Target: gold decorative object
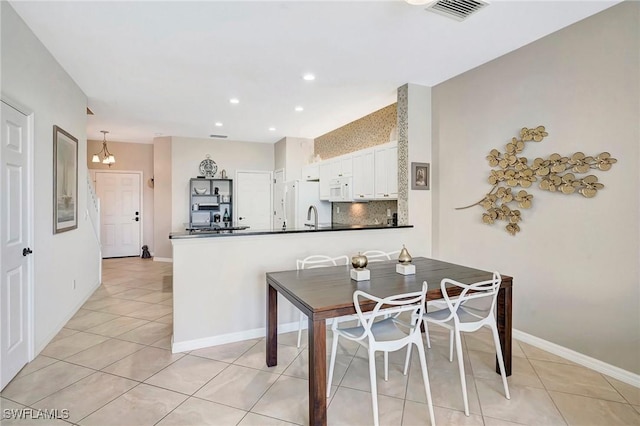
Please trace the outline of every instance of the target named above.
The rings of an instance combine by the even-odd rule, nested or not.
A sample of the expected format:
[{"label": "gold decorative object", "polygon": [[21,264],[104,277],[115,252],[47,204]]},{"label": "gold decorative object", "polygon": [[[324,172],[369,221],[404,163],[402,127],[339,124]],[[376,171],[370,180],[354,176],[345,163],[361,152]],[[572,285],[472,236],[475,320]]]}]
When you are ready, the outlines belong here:
[{"label": "gold decorative object", "polygon": [[412,259],[412,258],[405,246],[403,244],[403,247],[400,253],[399,252],[398,262],[404,265],[407,265],[411,263]]},{"label": "gold decorative object", "polygon": [[358,253],[358,255],[352,257],[352,266],[356,269],[360,270],[366,267],[368,263],[368,261],[367,257]]},{"label": "gold decorative object", "polygon": [[547,159],[535,158],[530,165],[527,158],[516,156],[524,150],[526,141],[541,142],[548,134],[543,126],[539,126],[534,129],[523,128],[520,132],[520,139],[514,137],[505,147],[504,154],[494,148],[486,158],[491,167],[499,167],[490,171],[488,182],[494,187],[481,200],[468,206],[456,208],[456,210],[466,209],[480,204],[486,211],[482,216],[482,221],[487,224],[493,224],[497,220],[507,221],[506,229],[512,236],[521,231],[518,223],[522,220],[520,211],[510,208],[508,204],[517,203],[519,208],[527,209],[532,207],[533,195],[524,190],[512,194],[512,187],[530,188],[537,181],[542,190],[567,194],[577,193],[587,198],[593,198],[603,186],[594,174],[578,178],[575,174],[587,174],[591,169],[610,170],[613,164],[618,161],[607,152],[601,153],[594,157],[577,152],[567,158],[556,153],[550,155]]}]

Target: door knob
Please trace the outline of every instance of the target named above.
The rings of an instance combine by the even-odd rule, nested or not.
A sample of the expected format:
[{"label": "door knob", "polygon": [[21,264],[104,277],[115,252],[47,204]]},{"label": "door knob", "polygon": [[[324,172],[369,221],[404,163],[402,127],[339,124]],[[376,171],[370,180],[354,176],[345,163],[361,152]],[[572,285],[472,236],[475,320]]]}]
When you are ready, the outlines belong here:
[{"label": "door knob", "polygon": [[26,256],[33,253],[33,251],[29,248],[24,248],[22,253],[24,257],[25,256]]},{"label": "door knob", "polygon": [[242,217],[237,218],[240,220],[241,220],[245,219]]},{"label": "door knob", "polygon": [[136,221],[139,221],[139,217],[137,217],[132,220]]}]

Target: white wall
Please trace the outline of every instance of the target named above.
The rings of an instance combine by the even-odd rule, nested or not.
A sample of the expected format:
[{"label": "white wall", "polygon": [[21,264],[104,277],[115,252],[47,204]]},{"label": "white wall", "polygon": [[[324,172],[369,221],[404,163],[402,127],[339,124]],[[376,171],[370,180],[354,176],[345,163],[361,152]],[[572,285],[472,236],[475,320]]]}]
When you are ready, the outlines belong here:
[{"label": "white wall", "polygon": [[[35,219],[33,249],[35,301],[35,348],[38,353],[61,328],[98,285],[99,257],[98,248],[93,231],[86,215],[87,167],[83,160],[86,156],[86,96],[50,54],[5,0],[1,4],[1,87],[3,95],[15,100],[34,112]],[[53,142],[52,137],[54,125],[58,125],[79,140],[78,166],[78,229],[55,235],[52,230],[53,204]],[[76,290],[72,288],[72,280],[76,280]]]},{"label": "white wall", "polygon": [[[413,84],[408,84],[408,140],[409,144],[407,168],[408,178],[408,223],[414,226],[420,240],[421,247],[427,257],[432,257],[432,212],[433,208],[432,199],[432,190],[411,190],[411,162],[432,163],[431,114],[431,88]],[[433,181],[431,187],[433,188]]]},{"label": "white wall", "polygon": [[[432,89],[434,161],[437,165],[434,219],[438,231],[434,238],[434,257],[488,270],[495,269],[514,277],[514,328],[635,373],[640,373],[639,203],[640,153],[639,100],[640,2],[625,2],[439,85]],[[470,204],[482,198],[492,187],[486,181],[490,169],[485,158],[493,147],[504,151],[504,146],[523,127],[533,127],[544,124],[550,135],[540,143],[528,143],[522,155],[530,159],[555,153],[568,155],[580,150],[592,156],[607,150],[619,161],[609,172],[594,172],[606,187],[593,199],[546,192],[532,186],[534,208],[522,211],[521,233],[514,237],[505,232],[504,225],[486,226],[481,221],[482,207],[459,211],[453,208]]]},{"label": "white wall", "polygon": [[218,175],[225,168],[228,177],[234,178],[236,170],[273,171],[274,163],[274,147],[270,144],[235,141],[194,138],[171,137],[171,146],[172,218],[170,231],[183,231],[189,220],[189,179],[199,176],[199,165],[208,153],[218,166]]},{"label": "white wall", "polygon": [[172,190],[171,137],[160,137],[154,139],[153,159],[154,175],[154,207],[153,211],[154,215],[153,223],[154,227],[154,258],[169,259],[172,257],[171,245],[169,239],[169,234],[171,230]]}]

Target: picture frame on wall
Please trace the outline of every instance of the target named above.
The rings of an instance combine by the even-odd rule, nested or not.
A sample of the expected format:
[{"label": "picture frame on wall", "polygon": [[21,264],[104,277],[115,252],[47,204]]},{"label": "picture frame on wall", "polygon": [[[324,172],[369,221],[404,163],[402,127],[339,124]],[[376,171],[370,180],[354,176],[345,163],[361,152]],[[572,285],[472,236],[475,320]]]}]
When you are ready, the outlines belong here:
[{"label": "picture frame on wall", "polygon": [[60,127],[53,125],[53,193],[54,197],[53,204],[53,233],[56,234],[72,230],[77,228],[78,220],[78,140]]},{"label": "picture frame on wall", "polygon": [[412,162],[411,165],[411,190],[430,190],[430,163]]}]

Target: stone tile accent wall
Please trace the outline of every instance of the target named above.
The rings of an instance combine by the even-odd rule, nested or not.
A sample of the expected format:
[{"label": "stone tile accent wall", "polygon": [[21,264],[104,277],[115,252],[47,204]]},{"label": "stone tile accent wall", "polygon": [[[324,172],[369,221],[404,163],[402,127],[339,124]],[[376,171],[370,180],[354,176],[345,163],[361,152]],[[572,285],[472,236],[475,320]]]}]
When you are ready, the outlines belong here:
[{"label": "stone tile accent wall", "polygon": [[397,109],[398,147],[398,198],[397,202],[398,206],[398,224],[405,225],[409,224],[408,219],[408,200],[409,180],[408,150],[408,83],[398,88]]},{"label": "stone tile accent wall", "polygon": [[[397,212],[397,202],[394,200],[385,200],[383,201],[373,201],[366,203],[332,203],[332,222],[336,224],[360,225],[387,224],[387,213],[388,208],[392,214]],[[340,212],[337,211],[339,207]]]},{"label": "stone tile accent wall", "polygon": [[395,140],[397,121],[397,104],[394,103],[337,129],[318,137],[314,141],[314,155],[319,155],[323,160],[382,144]]}]

